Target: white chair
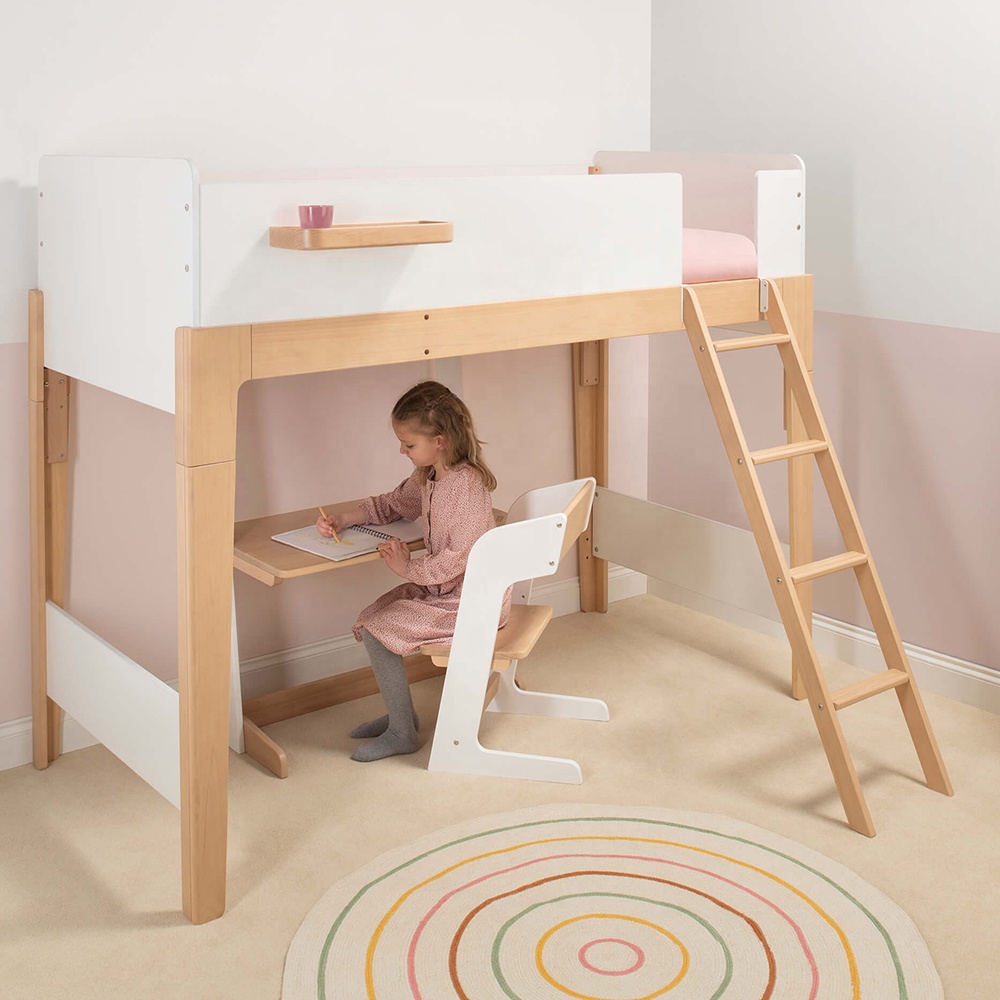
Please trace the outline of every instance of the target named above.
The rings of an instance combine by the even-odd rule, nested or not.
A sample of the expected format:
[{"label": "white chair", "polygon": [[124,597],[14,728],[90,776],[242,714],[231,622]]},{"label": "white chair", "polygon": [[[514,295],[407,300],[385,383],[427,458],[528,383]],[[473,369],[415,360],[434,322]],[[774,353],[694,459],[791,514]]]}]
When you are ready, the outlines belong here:
[{"label": "white chair", "polygon": [[[474,544],[468,561],[453,642],[450,646],[429,644],[420,648],[437,665],[447,667],[428,769],[581,784],[581,769],[575,760],[483,748],[478,739],[483,707],[490,711],[587,720],[608,721],[608,706],[598,699],[525,691],[516,681],[517,662],[528,655],[553,615],[550,607],[529,604],[532,579],[554,574],[561,560],[589,522],[596,484],[592,477],[529,491],[514,502],[504,524],[486,533]],[[515,583],[510,619],[502,629],[497,629],[504,592]]]}]

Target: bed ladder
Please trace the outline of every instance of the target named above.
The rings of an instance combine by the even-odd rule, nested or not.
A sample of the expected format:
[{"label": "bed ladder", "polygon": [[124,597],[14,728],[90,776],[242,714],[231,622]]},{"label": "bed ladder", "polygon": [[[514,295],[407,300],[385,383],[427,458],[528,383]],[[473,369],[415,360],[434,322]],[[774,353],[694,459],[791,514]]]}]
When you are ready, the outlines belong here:
[{"label": "bed ladder", "polygon": [[[850,827],[870,837],[876,832],[837,715],[838,711],[882,692],[895,691],[928,785],[934,790],[951,796],[952,787],[830,438],[777,285],[761,279],[761,313],[768,321],[770,333],[712,341],[695,288],[684,285],[684,323],[750,522],[791,649]],[[817,578],[849,568],[854,570],[888,669],[836,691],[828,690],[798,588]],[[787,563],[756,472],[756,465],[814,454],[847,550],[842,554],[794,567]],[[776,345],[783,365],[786,381],[801,416],[807,439],[760,451],[749,451],[720,363],[721,353]]]}]

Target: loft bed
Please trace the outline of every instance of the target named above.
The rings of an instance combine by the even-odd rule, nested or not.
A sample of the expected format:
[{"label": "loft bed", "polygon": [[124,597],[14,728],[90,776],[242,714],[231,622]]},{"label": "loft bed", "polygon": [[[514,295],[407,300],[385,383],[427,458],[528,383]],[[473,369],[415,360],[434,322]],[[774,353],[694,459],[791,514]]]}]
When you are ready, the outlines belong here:
[{"label": "loft bed", "polygon": [[[60,712],[65,710],[181,811],[183,912],[195,924],[215,919],[225,910],[228,749],[245,747],[232,581],[233,567],[267,583],[351,564],[312,561],[269,542],[275,520],[234,525],[237,392],[247,380],[564,344],[573,346],[576,475],[598,480],[593,523],[579,541],[581,609],[607,610],[607,560],[656,577],[670,556],[662,506],[607,490],[608,343],[617,338],[686,329],[711,400],[793,650],[793,695],[809,701],[851,827],[869,835],[875,832],[834,711],[884,689],[897,692],[929,785],[950,794],[948,780],[848,497],[836,507],[849,551],[837,563],[812,561],[812,457],[829,483],[841,476],[811,391],[812,278],[804,272],[804,170],[799,158],[652,153],[599,153],[592,164],[546,171],[329,171],[246,175],[202,174],[186,159],[46,156],[40,164],[39,288],[29,294],[33,727],[34,766],[45,768],[60,754]],[[160,681],[63,610],[67,508],[67,393],[74,378],[175,415],[179,583],[177,690]],[[854,568],[864,593],[885,609],[872,615],[890,668],[882,679],[829,692],[809,637],[811,579],[842,567]],[[719,352],[772,344],[785,362],[788,447],[749,452],[718,369]],[[753,465],[781,459],[789,462],[790,557],[786,559],[756,482]],[[328,231],[295,227],[296,205],[336,201],[338,224]],[[748,324],[754,334],[713,342],[708,329]]]}]

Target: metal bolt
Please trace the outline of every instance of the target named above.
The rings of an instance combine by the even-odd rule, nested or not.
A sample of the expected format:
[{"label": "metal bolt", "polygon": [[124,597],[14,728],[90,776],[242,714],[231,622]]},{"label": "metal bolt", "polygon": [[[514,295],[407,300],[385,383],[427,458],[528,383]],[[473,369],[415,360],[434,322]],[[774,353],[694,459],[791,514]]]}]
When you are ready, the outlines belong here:
[{"label": "metal bolt", "polygon": [[43,197],[43,192],[41,191],[39,191],[39,196],[40,198]]},{"label": "metal bolt", "polygon": [[190,266],[186,264],[184,268],[185,272],[189,272],[190,268]]},{"label": "metal bolt", "polygon": [[783,579],[781,577],[779,577],[775,579],[778,584],[782,584],[783,583]]},{"label": "metal bolt", "polygon": [[737,464],[739,465],[743,465],[743,460],[740,458],[737,459]]},{"label": "metal bolt", "polygon": [[453,740],[453,744],[454,746],[458,746],[459,745],[459,741],[457,740]]},{"label": "metal bolt", "polygon": [[557,528],[561,528],[563,526],[562,522],[560,522],[556,524]]},{"label": "metal bolt", "polygon": [[801,192],[797,192],[797,197],[800,198],[801,198],[802,194]]},{"label": "metal bolt", "polygon": [[61,385],[65,384],[65,379],[60,378],[59,383]]},{"label": "metal bolt", "polygon": [[39,244],[40,247],[44,247],[44,241],[40,241]]},{"label": "metal bolt", "polygon": [[704,352],[705,348],[704,346],[700,346],[699,348],[700,352]]},{"label": "metal bolt", "polygon": [[550,566],[554,566],[555,565],[554,561],[551,561],[550,559],[549,564]]},{"label": "metal bolt", "polygon": [[185,204],[184,206],[184,210],[188,212],[190,207],[189,204]]},{"label": "metal bolt", "polygon": [[800,224],[796,226],[797,231],[798,230],[801,230],[801,226]]},{"label": "metal bolt", "polygon": [[825,707],[823,703],[819,703],[818,705],[818,709],[821,710],[825,709],[823,708]]}]

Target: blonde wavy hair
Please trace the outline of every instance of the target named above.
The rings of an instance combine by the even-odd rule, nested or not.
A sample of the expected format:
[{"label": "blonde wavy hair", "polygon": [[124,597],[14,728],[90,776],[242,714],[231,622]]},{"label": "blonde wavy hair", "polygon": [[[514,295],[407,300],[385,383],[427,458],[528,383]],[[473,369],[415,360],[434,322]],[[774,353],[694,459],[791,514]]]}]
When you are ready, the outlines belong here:
[{"label": "blonde wavy hair", "polygon": [[[441,435],[447,442],[444,458],[446,467],[451,468],[463,464],[469,465],[478,473],[488,491],[493,492],[498,482],[482,456],[482,441],[477,437],[471,414],[463,401],[445,386],[435,381],[423,381],[415,385],[400,397],[392,411],[392,422],[411,425],[420,433],[430,437]],[[425,482],[431,467],[421,467],[421,476]]]}]

